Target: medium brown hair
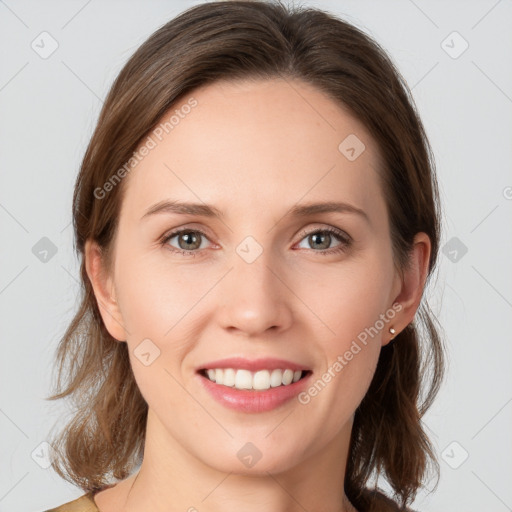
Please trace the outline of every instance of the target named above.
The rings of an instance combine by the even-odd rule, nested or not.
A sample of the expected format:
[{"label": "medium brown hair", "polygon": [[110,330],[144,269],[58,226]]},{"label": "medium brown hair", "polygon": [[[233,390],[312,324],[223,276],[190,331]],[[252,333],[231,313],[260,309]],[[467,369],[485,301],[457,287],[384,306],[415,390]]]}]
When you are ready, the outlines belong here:
[{"label": "medium brown hair", "polygon": [[[123,180],[109,191],[107,200],[97,198],[95,193],[132,157],[133,153],[169,109],[196,88],[221,80],[252,79],[297,79],[312,85],[348,110],[363,123],[376,142],[382,156],[381,184],[389,215],[394,264],[400,272],[407,268],[415,234],[425,231],[431,242],[428,283],[436,264],[440,234],[440,204],[432,152],[408,86],[384,50],[363,31],[329,13],[316,8],[284,6],[280,1],[212,1],[189,8],[156,31],[130,58],[111,87],[83,160],[74,190],[73,215],[76,249],[81,262],[82,299],[79,309],[56,350],[59,371],[56,392],[49,400],[71,397],[76,408],[71,420],[52,443],[54,449],[53,466],[60,476],[86,490],[97,490],[129,475],[142,459],[148,406],[137,387],[130,365],[126,343],[117,343],[104,326],[85,267],[84,246],[88,239],[98,242],[108,269],[123,196]],[[415,319],[390,343],[382,348],[371,387],[355,412],[344,489],[353,504],[364,510],[372,509],[372,494],[365,489],[375,475],[386,477],[400,505],[411,503],[431,467],[437,475],[438,464],[421,419],[439,389],[443,371],[443,350],[437,322],[424,297]]]}]

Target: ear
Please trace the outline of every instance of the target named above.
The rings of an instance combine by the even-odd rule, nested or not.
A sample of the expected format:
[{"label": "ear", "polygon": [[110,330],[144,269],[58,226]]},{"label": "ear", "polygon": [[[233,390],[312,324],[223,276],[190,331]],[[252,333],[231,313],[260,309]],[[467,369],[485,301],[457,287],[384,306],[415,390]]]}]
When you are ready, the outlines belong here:
[{"label": "ear", "polygon": [[394,321],[388,325],[394,328],[396,332],[394,335],[389,334],[382,339],[382,345],[386,345],[412,322],[421,301],[428,272],[431,250],[431,243],[430,239],[426,233],[422,232],[416,234],[413,247],[410,254],[410,259],[408,268],[404,270],[403,277],[397,274],[396,288],[398,288],[398,294],[395,290],[395,296],[392,303],[401,305],[401,310],[396,309],[397,313]]},{"label": "ear", "polygon": [[101,250],[96,242],[87,239],[85,244],[85,248],[84,252],[86,271],[92,285],[100,313],[106,328],[111,335],[119,341],[126,341],[126,331],[123,325],[121,312],[115,296],[112,276],[107,275],[104,266]]}]

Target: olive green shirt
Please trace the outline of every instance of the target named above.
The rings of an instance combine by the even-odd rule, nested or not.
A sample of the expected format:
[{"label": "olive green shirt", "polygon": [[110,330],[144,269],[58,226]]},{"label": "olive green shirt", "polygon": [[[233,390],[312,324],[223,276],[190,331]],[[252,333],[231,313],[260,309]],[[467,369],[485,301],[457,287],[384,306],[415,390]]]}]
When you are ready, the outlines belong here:
[{"label": "olive green shirt", "polygon": [[[91,491],[75,500],[44,512],[100,512],[93,499],[94,493]],[[403,510],[398,507],[396,503],[382,494],[377,492],[372,492],[377,499],[375,505],[372,509],[381,512],[391,512]],[[415,512],[410,509],[406,509],[406,512]],[[365,512],[361,508],[361,512]]]},{"label": "olive green shirt", "polygon": [[75,500],[62,505],[52,509],[45,511],[46,512],[100,512],[96,505],[93,499],[93,492],[91,491]]}]

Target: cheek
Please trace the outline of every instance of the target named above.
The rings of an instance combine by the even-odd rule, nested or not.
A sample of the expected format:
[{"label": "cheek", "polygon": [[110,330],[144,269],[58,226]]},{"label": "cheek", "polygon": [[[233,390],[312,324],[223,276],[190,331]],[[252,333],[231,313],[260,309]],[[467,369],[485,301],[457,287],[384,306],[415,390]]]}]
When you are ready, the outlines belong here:
[{"label": "cheek", "polygon": [[355,324],[349,327],[330,344],[324,344],[325,365],[317,372],[308,388],[298,397],[300,403],[305,405],[304,412],[305,419],[309,416],[323,419],[322,423],[324,431],[328,437],[336,435],[350,419],[366,394],[374,375],[381,347],[379,337],[360,341],[355,333],[359,333],[359,328]]},{"label": "cheek", "polygon": [[141,392],[148,403],[182,396],[183,390],[179,384],[183,379],[181,365],[197,339],[195,331],[199,332],[203,328],[202,308],[207,301],[201,301],[218,278],[201,272],[193,272],[192,265],[186,270],[177,271],[163,258],[158,258],[152,257],[126,258],[117,265],[117,286],[123,321],[128,333],[127,342],[134,375]]},{"label": "cheek", "polygon": [[182,385],[183,378],[180,367],[184,358],[190,349],[190,337],[182,331],[195,316],[193,306],[197,301],[196,293],[163,275],[156,268],[149,265],[142,265],[133,278],[126,282],[123,288],[123,304],[122,313],[128,330],[127,343],[134,376],[141,393],[150,407],[158,410],[172,406],[183,407],[186,400]]},{"label": "cheek", "polygon": [[201,298],[208,290],[211,285],[207,275],[195,273],[173,268],[164,258],[157,258],[148,256],[126,260],[119,265],[118,282],[119,293],[122,305],[122,315],[133,342],[142,337],[153,338],[163,343],[189,321],[187,316],[198,304]]},{"label": "cheek", "polygon": [[322,335],[317,335],[316,339],[322,352],[323,364],[314,381],[303,397],[303,403],[314,402],[330,420],[333,429],[344,423],[357,407],[366,393],[374,374],[380,352],[382,336],[392,323],[393,310],[387,312],[387,300],[389,292],[390,274],[385,262],[375,257],[371,263],[367,260],[341,266],[338,271],[309,280],[309,292],[306,296],[306,287],[300,289],[302,294],[308,298],[308,305],[320,320],[319,328]]},{"label": "cheek", "polygon": [[305,274],[307,277],[297,281],[294,286],[294,291],[308,307],[307,317],[315,322],[319,321],[323,339],[329,340],[328,346],[339,351],[350,341],[359,337],[360,341],[364,341],[365,333],[368,340],[381,338],[383,326],[379,320],[389,306],[387,303],[392,279],[391,265],[376,256],[368,255],[363,258],[348,260],[321,271]]}]

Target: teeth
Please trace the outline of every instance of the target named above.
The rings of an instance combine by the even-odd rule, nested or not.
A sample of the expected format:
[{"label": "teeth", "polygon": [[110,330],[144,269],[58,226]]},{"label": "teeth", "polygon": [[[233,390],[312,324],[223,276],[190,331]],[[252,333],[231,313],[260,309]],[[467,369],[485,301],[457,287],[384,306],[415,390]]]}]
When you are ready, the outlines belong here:
[{"label": "teeth", "polygon": [[261,370],[256,372],[251,372],[247,370],[243,369],[236,370],[232,368],[224,369],[209,369],[205,372],[210,380],[219,384],[240,389],[268,390],[271,387],[277,387],[283,385],[288,385],[299,380],[303,374],[301,370],[294,371],[290,369]]},{"label": "teeth", "polygon": [[[222,377],[222,382],[227,386],[234,386],[236,381],[236,374],[235,370],[231,369],[225,369],[222,374],[220,378],[219,376],[219,382]],[[216,375],[217,373],[218,369],[217,371],[216,369]]]}]

